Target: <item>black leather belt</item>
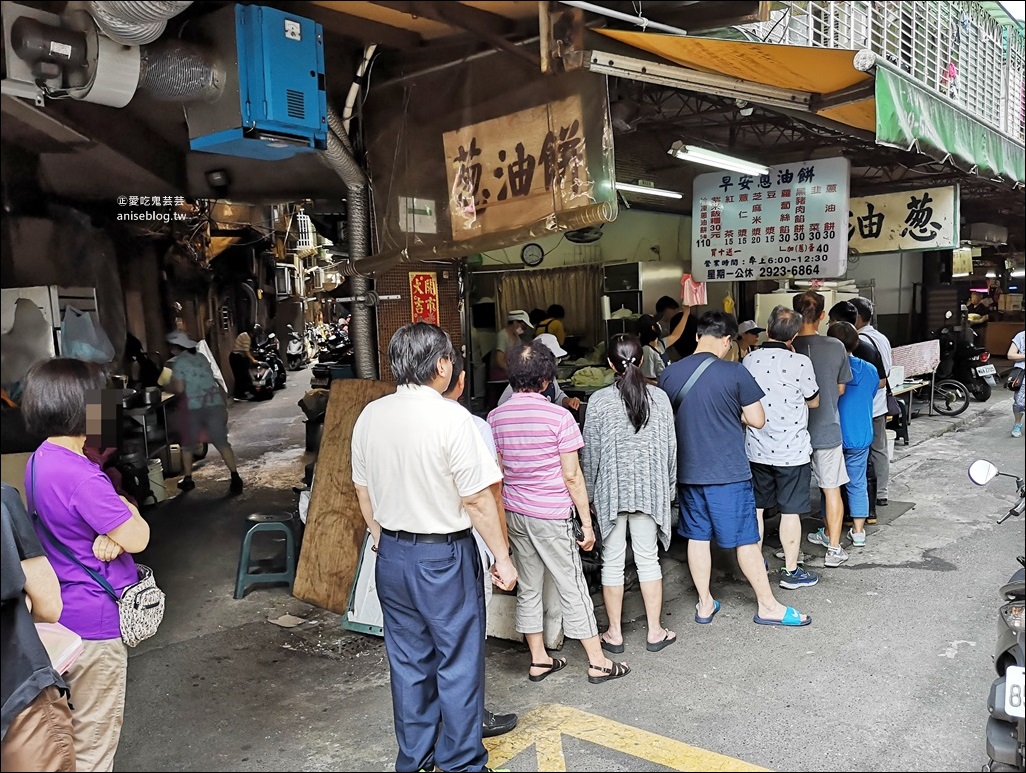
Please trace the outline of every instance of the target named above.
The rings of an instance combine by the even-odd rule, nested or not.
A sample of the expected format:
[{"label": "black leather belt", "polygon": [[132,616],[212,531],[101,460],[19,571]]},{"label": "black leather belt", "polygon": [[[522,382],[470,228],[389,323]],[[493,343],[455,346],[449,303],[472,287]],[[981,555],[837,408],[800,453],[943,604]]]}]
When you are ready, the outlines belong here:
[{"label": "black leather belt", "polygon": [[381,528],[381,533],[397,539],[416,543],[418,542],[430,544],[449,543],[472,536],[472,529],[467,529],[447,534],[423,534],[410,532],[399,530],[399,531]]}]

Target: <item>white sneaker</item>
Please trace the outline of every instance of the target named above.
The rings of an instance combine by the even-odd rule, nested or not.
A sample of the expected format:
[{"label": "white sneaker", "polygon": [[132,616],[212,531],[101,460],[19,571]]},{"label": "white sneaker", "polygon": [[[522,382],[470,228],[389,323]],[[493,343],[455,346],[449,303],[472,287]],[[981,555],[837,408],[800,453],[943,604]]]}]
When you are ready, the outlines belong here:
[{"label": "white sneaker", "polygon": [[825,533],[825,528],[820,528],[815,532],[810,533],[807,538],[810,543],[829,548],[830,544],[829,538]]},{"label": "white sneaker", "polygon": [[864,548],[866,545],[866,532],[855,533],[849,528],[847,535],[848,539],[852,542],[852,546],[858,548]]},{"label": "white sneaker", "polygon": [[837,547],[839,548],[828,548],[824,563],[825,567],[839,567],[845,562],[849,560],[849,555],[845,552],[843,548]]},{"label": "white sneaker", "polygon": [[1017,438],[1022,437],[1022,424],[1017,424],[1013,426],[1011,434],[1012,438]]}]

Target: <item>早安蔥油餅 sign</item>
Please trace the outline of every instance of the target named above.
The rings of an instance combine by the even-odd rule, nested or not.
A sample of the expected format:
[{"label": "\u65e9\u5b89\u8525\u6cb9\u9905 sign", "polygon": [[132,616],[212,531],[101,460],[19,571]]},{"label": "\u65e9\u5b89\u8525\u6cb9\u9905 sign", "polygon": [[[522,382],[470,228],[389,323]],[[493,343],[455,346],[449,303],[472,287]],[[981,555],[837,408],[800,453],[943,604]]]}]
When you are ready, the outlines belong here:
[{"label": "\u65e9\u5b89\u8525\u6cb9\u9905 sign", "polygon": [[953,249],[959,246],[959,191],[958,186],[945,186],[893,193],[888,193],[850,199],[848,232],[849,246],[863,254],[923,250]]},{"label": "\u65e9\u5b89\u8525\u6cb9\u9905 sign", "polygon": [[571,97],[444,133],[443,138],[449,194],[449,207],[453,239],[460,240],[523,226],[564,210],[585,206],[591,203],[581,99]]},{"label": "\u65e9\u5b89\u8525\u6cb9\u9905 sign", "polygon": [[752,281],[757,279],[794,277],[810,279],[828,279],[843,275],[847,266],[847,224],[843,217],[848,210],[849,166],[846,158],[805,161],[771,167],[767,176],[721,172],[699,175],[694,182],[692,274],[699,281]]}]

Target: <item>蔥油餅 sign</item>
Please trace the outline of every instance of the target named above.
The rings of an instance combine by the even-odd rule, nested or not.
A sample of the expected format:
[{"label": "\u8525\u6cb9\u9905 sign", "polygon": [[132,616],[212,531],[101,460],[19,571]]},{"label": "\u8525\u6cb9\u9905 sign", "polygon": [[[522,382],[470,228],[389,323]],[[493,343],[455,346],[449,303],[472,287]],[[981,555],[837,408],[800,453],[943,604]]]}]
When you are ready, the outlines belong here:
[{"label": "\u8525\u6cb9\u9905 sign", "polygon": [[695,178],[693,220],[695,232],[692,253],[692,276],[699,281],[747,281],[769,278],[831,279],[843,275],[847,267],[848,231],[845,216],[848,211],[849,185],[849,162],[844,158],[803,161],[771,167],[767,176],[722,172],[704,174]]},{"label": "\u8525\u6cb9\u9905 sign", "polygon": [[850,199],[848,232],[849,246],[864,254],[906,251],[953,249],[959,246],[959,191],[958,186],[945,186],[892,193],[888,193]]},{"label": "\u8525\u6cb9\u9905 sign", "polygon": [[592,202],[592,183],[589,177],[581,98],[574,96],[446,132],[442,138],[447,160],[448,204],[453,240],[461,240],[520,227],[563,211],[586,206]]}]

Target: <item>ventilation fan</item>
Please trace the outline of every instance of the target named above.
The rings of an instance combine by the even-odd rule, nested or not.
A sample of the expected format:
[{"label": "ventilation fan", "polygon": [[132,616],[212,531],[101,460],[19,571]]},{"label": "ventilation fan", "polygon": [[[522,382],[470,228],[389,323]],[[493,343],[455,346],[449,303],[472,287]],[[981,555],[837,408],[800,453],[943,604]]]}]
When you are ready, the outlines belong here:
[{"label": "ventilation fan", "polygon": [[566,232],[565,237],[568,241],[577,244],[588,244],[596,242],[602,237],[602,232],[603,225],[591,226]]}]

